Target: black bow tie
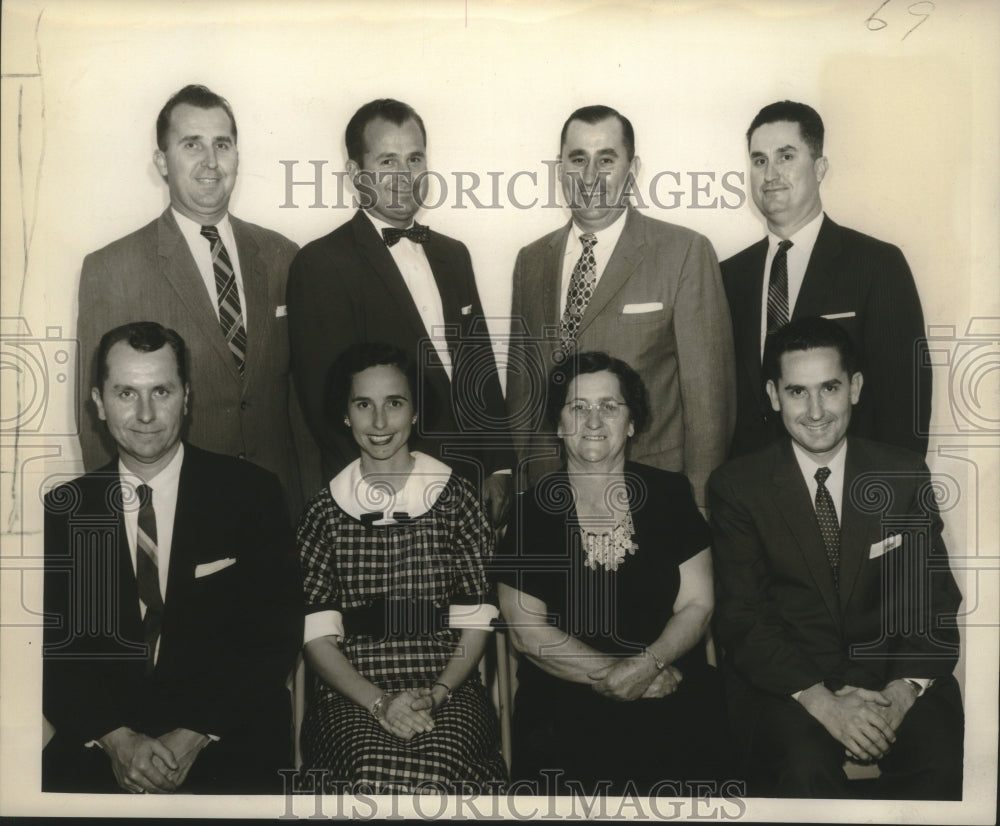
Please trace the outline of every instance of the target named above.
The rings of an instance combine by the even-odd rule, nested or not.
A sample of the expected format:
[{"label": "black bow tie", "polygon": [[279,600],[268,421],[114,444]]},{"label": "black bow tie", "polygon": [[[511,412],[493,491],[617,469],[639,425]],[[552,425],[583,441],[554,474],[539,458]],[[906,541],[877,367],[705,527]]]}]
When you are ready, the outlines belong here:
[{"label": "black bow tie", "polygon": [[[413,521],[406,512],[393,512],[390,516],[391,521],[385,522],[383,521],[386,515],[380,511],[368,512],[361,514],[361,521],[365,527],[383,527],[404,526]],[[376,525],[375,522],[382,522],[382,525]]]},{"label": "black bow tie", "polygon": [[389,227],[382,228],[382,235],[387,247],[391,247],[404,237],[408,238],[415,243],[422,244],[426,243],[429,239],[430,235],[430,231],[428,227],[415,222],[409,229],[400,229]]}]

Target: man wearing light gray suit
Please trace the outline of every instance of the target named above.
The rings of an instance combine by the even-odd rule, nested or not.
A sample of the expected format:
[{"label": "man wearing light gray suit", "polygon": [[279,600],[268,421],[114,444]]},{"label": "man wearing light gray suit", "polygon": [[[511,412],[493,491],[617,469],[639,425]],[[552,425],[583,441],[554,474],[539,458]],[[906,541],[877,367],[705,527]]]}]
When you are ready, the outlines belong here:
[{"label": "man wearing light gray suit", "polygon": [[729,314],[716,256],[709,241],[693,231],[644,216],[627,204],[629,188],[639,170],[633,129],[628,119],[607,106],[589,106],[573,112],[562,129],[559,169],[564,193],[572,212],[572,222],[520,250],[514,272],[507,398],[519,460],[519,490],[559,465],[557,441],[544,425],[544,377],[555,364],[577,351],[601,350],[623,360],[639,372],[650,393],[653,413],[649,430],[632,441],[630,459],[667,470],[683,472],[690,478],[698,504],[704,506],[707,475],[724,460],[735,417],[734,357]]},{"label": "man wearing light gray suit", "polygon": [[202,86],[190,85],[179,91],[164,105],[157,120],[157,145],[153,161],[169,187],[170,205],[153,223],[85,257],[79,289],[78,333],[82,363],[80,440],[87,471],[106,465],[115,449],[86,399],[99,340],[104,331],[135,320],[148,319],[178,331],[189,345],[192,392],[190,421],[184,438],[203,449],[247,459],[278,475],[294,518],[304,501],[303,494],[319,486],[318,463],[292,390],[284,292],[289,265],[298,247],[275,232],[236,219],[227,212],[238,169],[237,128],[229,102]]}]

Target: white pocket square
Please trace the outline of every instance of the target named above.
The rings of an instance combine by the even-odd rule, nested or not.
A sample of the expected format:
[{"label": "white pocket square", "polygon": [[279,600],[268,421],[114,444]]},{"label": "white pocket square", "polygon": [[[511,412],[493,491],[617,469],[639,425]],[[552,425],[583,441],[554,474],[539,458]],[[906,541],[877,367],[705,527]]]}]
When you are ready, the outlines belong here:
[{"label": "white pocket square", "polygon": [[836,319],[847,318],[852,318],[856,316],[856,312],[853,311],[839,313],[827,314],[820,317],[832,320]]},{"label": "white pocket square", "polygon": [[472,312],[472,305],[466,305],[461,308],[461,315],[470,315]]},{"label": "white pocket square", "polygon": [[881,541],[870,546],[869,559],[875,559],[883,555],[890,550],[902,544],[902,535],[897,534],[888,537]]},{"label": "white pocket square", "polygon": [[663,302],[649,302],[645,303],[625,304],[622,309],[622,314],[639,314],[659,311],[663,309]]},{"label": "white pocket square", "polygon": [[287,316],[287,305],[278,305],[275,310],[275,317],[283,317]]},{"label": "white pocket square", "polygon": [[214,561],[200,564],[196,566],[194,574],[195,578],[201,578],[218,572],[236,563],[236,558],[223,558]]}]

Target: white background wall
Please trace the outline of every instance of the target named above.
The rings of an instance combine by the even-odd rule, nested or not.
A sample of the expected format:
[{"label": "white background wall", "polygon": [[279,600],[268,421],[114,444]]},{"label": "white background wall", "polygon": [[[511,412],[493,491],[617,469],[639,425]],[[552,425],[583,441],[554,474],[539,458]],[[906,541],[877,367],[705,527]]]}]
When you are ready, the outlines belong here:
[{"label": "white background wall", "polygon": [[[311,209],[312,191],[295,188],[296,209],[285,209],[285,160],[297,160],[296,180],[311,178],[310,160],[325,160],[324,201],[337,200],[332,170],[344,168],[343,128],[356,107],[375,97],[392,96],[413,104],[427,123],[430,166],[449,181],[445,206],[426,212],[420,220],[467,243],[498,346],[506,329],[512,265],[518,248],[566,221],[563,209],[516,209],[503,194],[510,176],[521,169],[538,173],[537,192],[522,178],[517,197],[547,199],[545,161],[555,158],[562,121],[577,106],[602,102],[623,111],[635,125],[643,194],[659,171],[678,172],[683,186],[662,180],[660,198],[681,189],[677,209],[650,209],[648,213],[707,234],[721,260],[763,236],[762,224],[748,198],[740,209],[694,209],[692,201],[739,200],[719,184],[726,172],[746,173],[744,131],[759,107],[783,97],[810,102],[825,118],[830,171],[823,185],[824,206],[834,220],[901,246],[914,272],[928,322],[942,335],[942,365],[936,372],[931,463],[950,491],[946,534],[967,600],[969,668],[987,677],[967,683],[967,702],[994,751],[980,754],[987,811],[996,762],[996,477],[998,357],[998,8],[993,2],[886,2],[877,16],[888,25],[865,22],[882,1],[709,3],[487,2],[483,0],[423,2],[11,2],[3,4],[3,176],[2,315],[25,320],[35,338],[74,335],[77,285],[83,255],[151,221],[167,204],[167,193],[152,164],[155,116],[167,97],[186,83],[201,82],[230,99],[239,125],[240,176],[232,201],[232,213],[305,243],[349,219],[349,209]],[[40,594],[39,492],[61,474],[79,473],[79,449],[71,432],[71,395],[52,356],[64,345],[35,345],[8,321],[3,331],[8,355],[21,347],[49,366],[40,379],[4,367],[2,411],[3,649],[0,766],[5,793],[15,775],[26,780],[18,795],[37,787],[34,754],[39,691],[10,693],[20,674],[37,688]],[[475,172],[485,181],[476,194],[490,202],[487,172],[502,172],[500,209],[454,208],[454,172]],[[968,344],[967,325],[975,317],[992,318],[993,333]],[[691,194],[691,172],[715,173],[709,193]],[[940,820],[953,810],[923,807],[908,817]],[[969,420],[955,425],[956,408]]]}]

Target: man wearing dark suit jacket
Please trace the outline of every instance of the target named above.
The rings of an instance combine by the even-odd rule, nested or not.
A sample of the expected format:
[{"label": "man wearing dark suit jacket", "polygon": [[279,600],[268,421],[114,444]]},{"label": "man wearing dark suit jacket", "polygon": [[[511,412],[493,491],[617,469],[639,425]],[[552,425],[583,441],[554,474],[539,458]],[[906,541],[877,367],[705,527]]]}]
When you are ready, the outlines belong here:
[{"label": "man wearing dark suit jacket", "polygon": [[507,375],[508,409],[521,464],[522,487],[559,466],[557,440],[544,424],[545,375],[572,351],[604,351],[625,361],[641,375],[652,401],[653,413],[649,429],[633,442],[629,459],[667,470],[684,472],[692,483],[697,504],[704,506],[704,487],[710,472],[724,460],[735,416],[733,351],[729,317],[715,253],[707,239],[689,230],[643,216],[627,205],[628,189],[639,169],[633,129],[627,118],[607,106],[589,106],[574,112],[564,124],[560,142],[560,171],[565,196],[572,212],[572,222],[520,250],[514,270],[510,352]]},{"label": "man wearing dark suit jacket", "polygon": [[[794,320],[771,336],[765,358],[768,397],[790,435],[713,473],[709,486],[717,590],[715,639],[722,644],[731,722],[741,743],[752,796],[961,799],[964,716],[959,688],[952,674],[960,652],[955,617],[962,599],[950,570],[928,470],[919,454],[846,434],[864,383],[849,335],[832,320],[808,318]],[[842,768],[845,757],[878,763],[881,772],[873,791],[850,784]]]},{"label": "man wearing dark suit jacket", "polygon": [[281,791],[280,768],[291,765],[290,698],[284,683],[300,643],[303,619],[294,545],[278,479],[263,469],[180,442],[180,433],[189,395],[182,338],[152,322],[137,322],[111,331],[100,341],[98,383],[92,390],[93,400],[118,448],[118,458],[105,467],[52,490],[45,498],[45,613],[43,712],[56,731],[43,753],[43,791],[162,793],[178,791],[255,793]]},{"label": "man wearing dark suit jacket", "polygon": [[427,397],[422,404],[414,446],[446,462],[481,488],[494,521],[507,509],[510,476],[495,471],[511,468],[512,458],[504,417],[503,397],[468,251],[463,244],[413,222],[426,193],[426,132],[420,116],[408,105],[391,99],[378,99],[359,108],[346,127],[347,167],[363,205],[352,219],[329,234],[306,245],[292,262],[287,291],[294,376],[307,420],[321,451],[324,477],[331,478],[357,456],[357,448],[339,416],[323,409],[324,388],[329,370],[337,356],[354,342],[387,342],[416,358]]},{"label": "man wearing dark suit jacket", "polygon": [[766,333],[791,319],[816,315],[834,319],[848,331],[861,353],[867,388],[852,417],[851,433],[926,454],[931,402],[930,361],[920,352],[926,337],[920,300],[908,264],[899,248],[838,225],[823,213],[819,187],[829,165],[823,153],[824,127],[819,114],[806,104],[784,101],[765,106],[754,118],[747,133],[752,199],[767,221],[768,237],[720,264],[732,318],[737,361],[737,421],[730,457],[752,452],[782,434],[780,419],[770,408],[764,392],[760,366]]},{"label": "man wearing dark suit jacket", "polygon": [[107,463],[115,448],[94,414],[86,393],[100,336],[108,329],[137,319],[153,319],[179,332],[188,343],[192,357],[192,410],[186,438],[201,448],[247,459],[275,473],[281,481],[294,515],[320,484],[318,465],[291,383],[284,293],[288,267],[298,247],[282,235],[230,216],[227,209],[238,171],[237,130],[229,102],[202,86],[187,86],[172,97],[158,115],[155,163],[170,189],[170,207],[153,223],[85,257],[79,289],[78,333],[83,370],[80,434],[85,469],[93,470]]}]

